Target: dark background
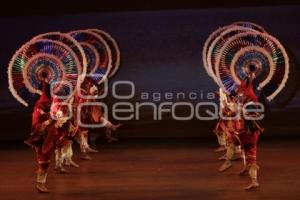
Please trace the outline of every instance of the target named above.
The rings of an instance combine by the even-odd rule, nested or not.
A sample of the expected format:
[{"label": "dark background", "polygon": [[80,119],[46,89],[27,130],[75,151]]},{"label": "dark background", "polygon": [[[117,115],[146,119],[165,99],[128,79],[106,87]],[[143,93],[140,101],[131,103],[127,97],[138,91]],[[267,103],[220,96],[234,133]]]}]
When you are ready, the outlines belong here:
[{"label": "dark background", "polygon": [[[213,81],[208,77],[203,67],[201,55],[204,43],[210,33],[219,27],[237,21],[250,21],[261,25],[270,33],[279,39],[291,53],[292,63],[290,78],[286,88],[271,105],[271,111],[266,120],[266,128],[265,137],[298,137],[300,133],[299,118],[300,114],[299,71],[297,61],[300,57],[300,29],[299,25],[300,15],[300,5],[289,5],[289,1],[282,2],[276,1],[272,3],[263,1],[256,5],[231,1],[226,4],[214,1],[210,3],[179,3],[175,1],[171,4],[159,4],[155,1],[144,5],[131,1],[127,3],[112,1],[116,3],[92,4],[59,4],[55,7],[56,2],[52,1],[48,6],[38,3],[22,9],[22,4],[15,7],[3,8],[0,20],[0,66],[1,78],[0,109],[1,132],[0,139],[23,139],[29,134],[31,119],[31,108],[25,108],[14,99],[8,90],[6,70],[9,61],[16,50],[35,35],[42,33],[56,31],[65,32],[78,29],[93,28],[103,29],[109,33],[117,40],[121,50],[121,67],[111,83],[115,80],[130,80],[134,82],[136,87],[136,95],[130,102],[141,102],[140,97],[141,92],[174,92],[194,92],[201,93],[214,92],[217,88]],[[119,132],[120,137],[198,137],[202,138],[213,137],[212,131],[215,122],[203,122],[195,119],[187,122],[171,120],[169,115],[164,116],[163,121],[153,121],[151,111],[143,110],[142,120],[126,122]],[[105,101],[111,104],[117,101],[110,96]],[[179,110],[180,114],[184,114],[184,110]],[[183,101],[190,101],[188,98]]]}]

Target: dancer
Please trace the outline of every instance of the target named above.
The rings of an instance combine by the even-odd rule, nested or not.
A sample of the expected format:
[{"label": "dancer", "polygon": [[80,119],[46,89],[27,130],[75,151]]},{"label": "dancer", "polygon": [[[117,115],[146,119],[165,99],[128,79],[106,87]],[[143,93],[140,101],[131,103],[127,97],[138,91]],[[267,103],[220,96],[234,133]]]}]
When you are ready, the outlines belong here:
[{"label": "dancer", "polygon": [[[244,116],[238,120],[234,120],[228,121],[227,128],[228,128],[227,135],[228,147],[227,154],[227,158],[219,170],[221,172],[226,170],[232,166],[231,162],[229,158],[233,155],[233,151],[237,145],[241,145],[242,150],[244,159],[244,164],[243,168],[240,173],[240,175],[244,175],[248,173],[251,179],[251,183],[244,189],[251,190],[260,187],[257,178],[257,172],[259,168],[257,164],[256,154],[257,152],[257,144],[259,136],[264,130],[261,126],[260,122],[256,119],[260,119],[260,118],[263,113],[252,112],[247,114],[246,116],[254,118],[253,121],[251,118],[250,120]],[[254,74],[250,74],[245,81],[242,82],[238,90],[239,104],[237,105],[243,106],[246,104],[258,102],[257,98],[255,95],[253,87],[252,82],[254,78]],[[254,104],[248,106],[251,106],[254,108]]]},{"label": "dancer", "polygon": [[[215,135],[216,134],[218,141],[219,147],[214,151],[218,152],[221,152],[226,150],[226,144],[225,127],[225,123],[223,119],[219,118],[219,120],[214,130]],[[224,114],[224,110],[226,106],[228,103],[227,99],[227,95],[226,94],[222,88],[219,88],[219,92],[216,93],[219,95],[219,107],[222,113],[223,112]]]},{"label": "dancer", "polygon": [[[78,129],[78,127],[73,124],[74,122],[74,113],[66,123],[66,125],[65,140],[62,147],[55,150],[55,159],[56,163],[55,168],[59,173],[65,173],[69,172],[63,167],[63,165],[70,166],[77,168],[80,166],[77,163],[73,161],[72,157],[73,155],[73,151],[72,147],[73,141],[72,141],[76,134]],[[64,116],[69,116],[70,114],[69,108],[72,108],[73,101],[73,97],[68,100],[62,100],[55,98],[53,98],[51,109],[51,113],[54,117],[58,111],[62,112]]]},{"label": "dancer", "polygon": [[[84,103],[92,102],[94,100],[86,97],[94,95],[95,85],[91,79],[87,77],[83,82],[80,87],[80,96],[78,92],[77,91],[76,97],[74,103],[75,122],[76,124],[75,125],[79,127],[78,132],[76,136],[76,140],[80,145],[81,155],[81,159],[86,160],[90,160],[92,159],[89,154],[90,153],[94,153],[99,152],[96,150],[91,148],[88,142],[88,135],[89,129],[79,124],[79,119],[82,124],[89,124],[91,123],[91,109],[92,109],[90,105],[83,106],[80,110],[77,109],[80,108],[78,107]],[[78,116],[77,114],[78,110],[80,113],[79,114]],[[80,116],[80,119],[76,118]]]},{"label": "dancer", "polygon": [[37,157],[39,166],[38,170],[37,181],[36,189],[37,188],[39,192],[44,193],[48,193],[49,191],[45,185],[47,176],[48,169],[50,164],[50,159],[52,154],[56,148],[62,148],[65,137],[65,133],[67,130],[66,126],[67,118],[64,116],[62,111],[58,111],[56,115],[56,121],[52,118],[47,120],[47,121],[48,122],[43,124],[44,135],[43,140],[41,146],[38,147],[37,152]]},{"label": "dancer", "polygon": [[238,114],[239,107],[240,105],[236,102],[236,98],[233,96],[229,98],[230,99],[230,103],[224,110],[225,117],[230,118],[232,119],[228,119],[224,120],[224,129],[226,140],[226,152],[224,156],[222,158],[226,161],[222,164],[219,169],[219,172],[223,172],[232,167],[232,161],[235,160],[240,159],[241,157],[242,152],[240,148],[240,145],[238,137],[239,133],[243,131],[244,126],[243,121]]},{"label": "dancer", "polygon": [[36,154],[38,166],[37,172],[36,183],[36,187],[39,192],[45,192],[43,193],[49,192],[45,185],[47,173],[47,170],[49,165],[50,159],[48,154],[43,153],[43,145],[45,141],[47,134],[45,130],[45,127],[50,124],[50,108],[51,102],[48,95],[46,91],[49,86],[44,79],[42,83],[42,94],[35,104],[32,115],[32,126],[31,133],[30,137],[23,142],[33,148]]},{"label": "dancer", "polygon": [[[244,189],[249,190],[254,189],[259,187],[258,179],[257,178],[257,174],[259,167],[257,164],[257,143],[260,135],[264,130],[261,125],[260,120],[264,113],[252,112],[247,114],[248,117],[252,117],[254,119],[244,119],[245,123],[245,131],[240,133],[239,137],[243,149],[245,153],[245,163],[243,168],[240,173],[240,175],[244,175],[248,173],[251,179],[251,183]],[[247,81],[243,81],[240,87],[240,92],[243,96],[244,104],[254,103],[258,103],[258,99],[255,94],[252,82],[255,77],[254,73],[250,73],[246,80]],[[249,105],[253,108],[255,108],[255,105]]]},{"label": "dancer", "polygon": [[47,177],[47,173],[50,163],[50,158],[52,153],[56,147],[61,147],[64,136],[64,130],[63,126],[67,119],[62,116],[62,112],[57,112],[57,120],[51,119],[50,112],[51,102],[46,92],[49,86],[44,80],[43,82],[43,87],[42,94],[38,100],[35,104],[33,111],[32,118],[32,132],[29,139],[25,140],[25,143],[32,147],[35,151],[37,159],[38,169],[37,168],[36,188],[39,192],[44,193],[48,193],[49,191],[45,185]]},{"label": "dancer", "polygon": [[[227,138],[230,137],[232,130],[228,130],[231,128],[228,129],[228,125],[231,123],[229,118],[235,117],[239,109],[236,98],[234,94],[230,95],[227,95],[223,90],[223,99],[225,99],[220,105],[220,109],[222,114],[219,120],[218,126],[219,128],[219,137],[221,141],[224,145],[224,149],[226,152],[224,155],[219,158],[219,160],[230,160],[232,161],[237,160],[241,158],[241,150],[240,145],[236,145],[233,147],[235,148],[227,146],[230,144],[230,139]],[[232,155],[231,154],[231,153],[228,154],[228,151],[232,151]],[[231,156],[228,157],[228,155],[231,155]]]},{"label": "dancer", "polygon": [[[73,142],[72,140],[77,132],[78,128],[73,125],[72,120],[73,119],[69,119],[65,124],[65,132],[63,133],[64,137],[64,141],[63,141],[61,146],[56,148],[55,153],[56,163],[55,168],[58,172],[63,174],[68,172],[63,166],[63,165],[70,166],[77,168],[79,168],[79,165],[75,162],[74,162],[72,158],[73,156],[73,150],[72,146]],[[62,110],[63,115],[67,115],[63,112]]]}]

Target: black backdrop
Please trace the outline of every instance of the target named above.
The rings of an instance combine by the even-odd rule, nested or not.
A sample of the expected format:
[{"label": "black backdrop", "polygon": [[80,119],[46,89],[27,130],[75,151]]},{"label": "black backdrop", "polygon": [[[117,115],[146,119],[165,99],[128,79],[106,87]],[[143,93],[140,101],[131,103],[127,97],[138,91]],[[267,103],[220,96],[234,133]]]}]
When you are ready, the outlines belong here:
[{"label": "black backdrop", "polygon": [[[33,36],[45,32],[60,31],[65,32],[77,29],[94,28],[99,28],[108,32],[118,41],[122,55],[121,67],[111,83],[116,80],[130,80],[134,82],[136,87],[136,95],[130,102],[142,102],[139,95],[143,92],[171,92],[175,93],[182,92],[186,93],[193,92],[206,94],[214,91],[218,88],[207,75],[203,67],[201,53],[204,42],[210,33],[219,27],[237,21],[251,21],[261,25],[269,32],[280,40],[292,53],[296,60],[300,58],[300,29],[299,25],[300,15],[300,6],[279,6],[277,7],[220,8],[179,10],[169,11],[150,11],[112,12],[68,15],[42,16],[4,17],[0,19],[1,30],[0,35],[0,62],[1,78],[0,109],[1,132],[0,139],[23,139],[29,133],[31,117],[30,109],[22,106],[14,99],[8,90],[6,70],[9,61],[16,50]],[[143,110],[141,120],[124,122],[124,126],[120,129],[120,137],[213,137],[211,131],[215,122],[205,122],[194,119],[186,122],[172,120],[169,116],[165,116],[161,122],[152,120],[151,112]],[[300,130],[298,117],[300,113],[300,96],[295,93],[298,84],[299,70],[293,65],[291,77],[286,89],[272,105],[272,111],[266,122],[266,136],[298,136]],[[110,96],[106,100],[110,105],[117,101]],[[190,101],[188,98],[183,101]]]}]

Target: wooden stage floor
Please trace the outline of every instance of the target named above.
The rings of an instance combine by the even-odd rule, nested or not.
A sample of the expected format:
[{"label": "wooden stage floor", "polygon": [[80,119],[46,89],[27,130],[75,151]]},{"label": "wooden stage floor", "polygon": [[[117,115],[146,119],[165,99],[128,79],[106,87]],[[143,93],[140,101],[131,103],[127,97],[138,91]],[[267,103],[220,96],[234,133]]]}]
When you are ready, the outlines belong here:
[{"label": "wooden stage floor", "polygon": [[217,159],[219,155],[213,152],[214,143],[207,144],[197,140],[169,141],[134,141],[122,141],[109,145],[99,145],[100,152],[92,155],[93,161],[82,161],[78,159],[78,154],[75,154],[75,159],[80,165],[80,169],[69,168],[70,174],[62,175],[54,173],[52,164],[48,178],[48,186],[51,191],[51,194],[38,194],[33,187],[35,176],[34,169],[35,165],[32,151],[24,145],[16,148],[11,147],[7,148],[2,147],[0,151],[0,162],[1,166],[0,179],[0,199],[7,200],[34,200],[45,199],[62,200],[144,200],[198,200],[202,199],[233,200],[261,199],[268,200],[300,199],[300,150],[300,140],[266,142],[262,140],[259,145],[259,161],[261,169],[259,175],[261,187],[258,191],[250,192],[243,191],[243,187],[247,185],[249,181],[248,177],[237,176],[241,163],[237,161],[232,169],[222,174],[218,173],[217,169],[221,163]]}]

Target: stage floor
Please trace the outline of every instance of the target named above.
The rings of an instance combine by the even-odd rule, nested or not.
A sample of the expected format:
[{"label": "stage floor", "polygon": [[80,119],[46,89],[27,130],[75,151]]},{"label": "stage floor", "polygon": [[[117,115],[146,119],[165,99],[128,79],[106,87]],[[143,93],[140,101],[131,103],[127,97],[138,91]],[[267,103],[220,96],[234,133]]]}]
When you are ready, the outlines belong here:
[{"label": "stage floor", "polygon": [[299,189],[300,185],[300,150],[300,141],[295,140],[287,141],[260,141],[258,158],[261,169],[259,175],[261,187],[258,191],[250,192],[243,191],[243,187],[249,183],[248,177],[241,177],[237,175],[242,162],[235,162],[233,167],[225,173],[218,173],[217,169],[222,162],[216,159],[221,155],[214,152],[214,143],[204,143],[198,140],[166,141],[135,141],[120,141],[114,144],[99,145],[100,152],[92,155],[93,161],[82,161],[78,159],[78,154],[75,154],[75,159],[80,165],[80,169],[69,168],[70,174],[62,175],[54,173],[52,164],[48,178],[48,186],[51,192],[50,194],[38,194],[34,188],[35,175],[34,170],[35,166],[33,152],[25,146],[18,148],[1,148],[0,155],[1,172],[0,177],[0,198],[4,200],[50,199],[57,200],[79,200],[83,199],[92,200],[181,200],[185,199],[194,200],[204,199],[231,200],[238,199],[242,200],[253,199],[275,200],[292,199],[300,199]]}]

